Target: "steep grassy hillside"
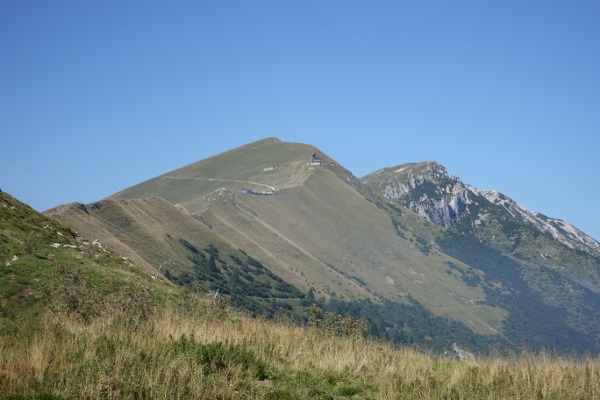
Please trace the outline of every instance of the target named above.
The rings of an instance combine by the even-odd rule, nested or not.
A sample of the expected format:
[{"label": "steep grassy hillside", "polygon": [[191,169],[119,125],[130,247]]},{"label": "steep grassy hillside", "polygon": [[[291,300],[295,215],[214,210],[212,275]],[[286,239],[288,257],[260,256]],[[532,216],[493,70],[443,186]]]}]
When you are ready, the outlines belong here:
[{"label": "steep grassy hillside", "polygon": [[103,246],[78,236],[70,229],[61,224],[38,213],[5,193],[0,193],[0,333],[16,339],[22,336],[28,337],[39,328],[47,311],[66,312],[84,321],[108,311],[112,314],[118,310],[128,313],[131,318],[143,318],[153,313],[156,305],[169,299],[178,291],[173,285],[161,280],[154,279],[127,260],[110,251]]},{"label": "steep grassy hillside", "polygon": [[[210,398],[231,399],[392,399],[403,398],[422,399],[557,398],[590,399],[600,395],[600,365],[597,359],[572,359],[551,357],[545,354],[536,356],[476,358],[459,348],[444,357],[364,339],[362,322],[313,308],[307,327],[252,318],[220,302],[212,302],[201,294],[189,292],[149,275],[146,271],[94,241],[87,240],[63,225],[38,213],[4,193],[0,194],[0,399],[121,399],[125,398],[182,399]],[[108,215],[117,215],[125,225],[134,224],[131,216],[110,209],[121,202],[107,202],[94,209]],[[186,251],[199,256],[203,251],[185,241]],[[90,223],[100,224],[101,219],[90,217],[80,205],[72,207],[87,215]],[[122,208],[154,206],[127,202]]]},{"label": "steep grassy hillside", "polygon": [[409,294],[437,314],[450,316],[467,324],[477,331],[486,332],[477,328],[485,325],[472,322],[482,321],[490,325],[498,322],[499,318],[492,320],[491,315],[500,315],[501,311],[490,308],[480,313],[477,306],[469,300],[482,298],[483,293],[474,288],[467,287],[457,278],[447,274],[442,266],[450,259],[437,252],[425,255],[416,244],[398,236],[387,214],[368,201],[357,191],[326,169],[319,169],[302,186],[283,191],[276,196],[266,198],[254,196],[236,196],[235,205],[225,202],[210,209],[205,215],[207,219],[213,221],[213,229],[232,242],[243,244],[250,225],[258,228],[252,232],[252,240],[260,244],[263,239],[275,241],[282,250],[277,256],[281,259],[287,254],[301,253],[311,260],[300,269],[294,268],[309,286],[332,297],[349,300],[357,300],[365,297],[403,301]]},{"label": "steep grassy hillside", "polygon": [[[289,283],[325,301],[335,298],[348,301],[370,299],[375,302],[390,301],[412,304],[414,299],[432,313],[459,321],[480,334],[495,334],[501,330],[505,313],[502,309],[480,303],[485,294],[480,288],[464,285],[459,276],[447,274],[445,266],[448,262],[461,263],[439,252],[424,252],[421,244],[413,240],[411,232],[400,236],[386,212],[375,205],[374,199],[353,175],[321,151],[311,146],[283,142],[272,138],[256,142],[181,168],[118,193],[112,197],[133,199],[159,195],[210,226],[210,235],[216,235],[234,249],[242,249]],[[310,163],[312,153],[319,156],[321,164]]]},{"label": "steep grassy hillside", "polygon": [[299,305],[306,295],[273,273],[261,263],[243,251],[232,247],[217,234],[206,223],[160,198],[152,197],[138,200],[110,199],[88,205],[72,204],[47,211],[48,215],[76,228],[83,234],[98,238],[103,244],[145,267],[150,274],[163,276],[174,283],[207,293],[219,291],[222,295],[230,295],[233,303],[255,312],[270,315]]}]

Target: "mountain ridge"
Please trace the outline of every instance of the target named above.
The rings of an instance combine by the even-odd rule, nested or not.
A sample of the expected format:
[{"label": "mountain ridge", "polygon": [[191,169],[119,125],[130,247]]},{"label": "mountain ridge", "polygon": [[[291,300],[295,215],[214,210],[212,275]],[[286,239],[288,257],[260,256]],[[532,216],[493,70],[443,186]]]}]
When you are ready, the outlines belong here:
[{"label": "mountain ridge", "polygon": [[[174,237],[208,257],[214,248],[241,261],[248,256],[294,287],[278,293],[295,293],[296,299],[286,303],[295,309],[314,300],[322,306],[369,319],[372,332],[405,344],[415,340],[442,347],[451,336],[440,332],[453,331],[474,348],[489,349],[493,340],[504,347],[518,345],[583,351],[600,338],[600,323],[593,318],[595,304],[600,305],[600,262],[593,252],[572,248],[527,222],[524,209],[493,191],[481,191],[461,181],[435,161],[386,167],[360,179],[314,146],[266,138],[179,168],[121,191],[107,198],[121,213],[105,215],[114,223],[138,221],[143,233],[157,246],[170,246],[185,267],[173,272],[174,283],[196,285],[193,270],[208,268],[206,263],[189,263],[190,254],[181,245],[166,239],[169,232]],[[251,285],[259,271],[240,265],[244,280],[239,280],[236,266],[221,256],[217,261],[219,279]],[[130,237],[123,236],[124,244],[156,270],[159,263]],[[51,216],[81,226],[86,223],[74,217],[75,208],[52,211]],[[529,301],[538,314],[534,319],[525,317],[523,301]],[[158,231],[144,222],[155,220],[155,215],[165,215]],[[546,225],[569,230],[547,218]],[[154,209],[141,206],[152,197]],[[423,317],[410,325],[411,313]],[[526,329],[537,332],[532,339],[525,336]],[[100,217],[98,209],[92,210],[91,219]],[[568,298],[562,294],[566,287],[573,292]],[[564,237],[576,243],[582,237]],[[555,326],[553,331],[544,330],[543,325]],[[273,284],[263,281],[264,287],[274,288]],[[110,234],[94,227],[99,234]],[[135,231],[131,224],[123,227]]]},{"label": "mountain ridge", "polygon": [[[454,226],[463,215],[469,213],[468,206],[474,202],[476,197],[482,196],[491,203],[502,205],[511,214],[527,220],[541,232],[550,235],[563,244],[573,249],[579,246],[579,250],[587,252],[595,256],[600,256],[600,243],[570,224],[558,219],[548,217],[540,213],[529,210],[497,190],[481,190],[463,182],[458,178],[448,173],[445,167],[434,161],[427,161],[418,163],[402,164],[395,167],[383,168],[360,179],[368,185],[385,175],[385,189],[379,187],[380,193],[388,200],[408,199],[401,202],[419,215],[436,224],[445,227]],[[433,193],[425,193],[436,185],[439,189]],[[389,174],[393,170],[394,177]],[[410,199],[406,196],[410,193]]]}]

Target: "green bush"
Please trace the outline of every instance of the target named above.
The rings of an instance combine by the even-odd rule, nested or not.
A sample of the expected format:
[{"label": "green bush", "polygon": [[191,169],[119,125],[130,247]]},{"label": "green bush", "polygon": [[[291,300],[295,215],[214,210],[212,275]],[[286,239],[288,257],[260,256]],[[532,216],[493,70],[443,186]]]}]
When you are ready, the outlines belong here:
[{"label": "green bush", "polygon": [[218,342],[202,344],[196,343],[194,337],[189,337],[182,335],[179,339],[171,342],[171,351],[175,354],[181,354],[190,359],[190,361],[201,367],[204,374],[208,375],[225,371],[232,368],[238,368],[255,379],[262,380],[268,378],[267,369],[267,365],[255,355],[255,353],[242,345]]},{"label": "green bush", "polygon": [[223,371],[234,366],[241,367],[243,371],[249,372],[251,376],[257,379],[267,379],[266,366],[261,360],[260,361],[252,351],[247,349],[242,346],[233,344],[225,344],[218,342],[216,343],[210,343],[199,346],[196,352],[196,360],[202,365],[203,371],[206,374]]}]

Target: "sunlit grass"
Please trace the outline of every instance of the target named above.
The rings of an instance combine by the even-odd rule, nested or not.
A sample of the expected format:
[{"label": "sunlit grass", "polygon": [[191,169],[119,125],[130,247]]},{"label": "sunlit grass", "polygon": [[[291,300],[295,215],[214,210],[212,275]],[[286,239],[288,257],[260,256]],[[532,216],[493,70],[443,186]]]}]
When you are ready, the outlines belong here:
[{"label": "sunlit grass", "polygon": [[573,359],[542,354],[524,354],[517,356],[491,356],[469,363],[408,348],[398,348],[386,343],[331,336],[318,330],[254,319],[210,305],[199,305],[197,313],[162,312],[142,321],[133,321],[122,315],[104,315],[86,323],[79,318],[62,314],[46,316],[30,339],[21,341],[0,341],[0,398],[177,398],[273,398],[310,399],[315,398],[446,399],[594,399],[600,395],[600,361],[596,359]]}]

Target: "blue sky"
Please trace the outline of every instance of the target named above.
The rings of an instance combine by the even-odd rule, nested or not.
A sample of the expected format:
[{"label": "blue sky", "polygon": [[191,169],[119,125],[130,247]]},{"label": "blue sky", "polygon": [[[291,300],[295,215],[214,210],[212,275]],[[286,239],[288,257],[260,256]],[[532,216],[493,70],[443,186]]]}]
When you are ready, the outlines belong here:
[{"label": "blue sky", "polygon": [[0,188],[41,211],[69,201],[93,202],[144,180],[254,140],[275,135],[282,140],[314,144],[360,177],[383,167],[434,159],[464,181],[482,189],[497,189],[528,208],[567,221],[600,240],[599,186],[600,88],[600,2],[593,1],[206,1],[174,2],[134,1],[0,1]]}]

